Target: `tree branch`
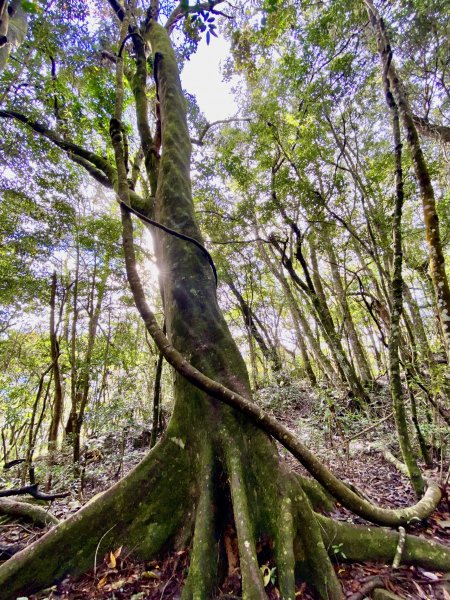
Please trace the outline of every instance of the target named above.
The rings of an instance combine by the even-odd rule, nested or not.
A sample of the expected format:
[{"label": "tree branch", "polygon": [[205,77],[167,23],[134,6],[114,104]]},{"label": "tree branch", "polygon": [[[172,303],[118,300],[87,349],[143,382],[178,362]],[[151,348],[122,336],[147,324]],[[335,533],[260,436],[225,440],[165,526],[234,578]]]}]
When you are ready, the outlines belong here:
[{"label": "tree branch", "polygon": [[170,34],[178,22],[184,18],[188,14],[197,13],[197,14],[203,11],[207,11],[224,16],[229,17],[225,14],[214,10],[215,6],[223,2],[225,0],[211,0],[211,1],[193,5],[194,6],[183,6],[181,2],[174,10],[169,17],[165,25],[165,28]]},{"label": "tree branch", "polygon": [[211,123],[207,123],[200,133],[199,138],[195,139],[191,139],[191,143],[199,146],[203,146],[203,141],[206,135],[210,129],[216,125],[221,124],[225,124],[235,122],[251,122],[251,118],[239,118],[235,117],[237,118],[232,118],[220,120],[215,121]]},{"label": "tree branch", "polygon": [[52,500],[58,498],[63,498],[69,496],[69,492],[58,493],[54,494],[49,494],[42,492],[38,491],[38,484],[32,484],[34,485],[25,486],[21,488],[0,491],[0,498],[12,496],[30,494],[33,498],[41,500]]},{"label": "tree branch", "polygon": [[420,132],[423,136],[431,138],[437,141],[446,143],[450,143],[450,127],[442,125],[431,123],[426,119],[413,114],[411,114],[412,119],[414,123]]},{"label": "tree branch", "polygon": [[[36,132],[42,135],[52,142],[57,146],[72,155],[79,157],[95,166],[100,173],[112,183],[115,178],[115,170],[106,159],[69,141],[64,140],[56,133],[43,124],[36,121],[16,111],[6,110],[0,110],[0,118],[14,119],[26,125]],[[86,162],[82,162],[83,165],[86,169]]]},{"label": "tree branch", "polygon": [[119,20],[122,21],[125,17],[125,10],[118,0],[108,0],[108,2]]}]

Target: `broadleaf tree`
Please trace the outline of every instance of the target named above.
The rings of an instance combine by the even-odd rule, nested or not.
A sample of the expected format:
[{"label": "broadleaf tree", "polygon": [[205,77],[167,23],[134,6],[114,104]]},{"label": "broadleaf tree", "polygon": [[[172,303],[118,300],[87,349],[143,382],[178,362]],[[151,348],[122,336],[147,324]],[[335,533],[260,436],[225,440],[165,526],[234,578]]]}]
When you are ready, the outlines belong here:
[{"label": "broadleaf tree", "polygon": [[[262,545],[272,556],[277,568],[277,585],[284,600],[295,598],[296,565],[322,598],[341,599],[343,594],[329,556],[337,545],[349,560],[379,559],[391,561],[397,550],[399,532],[335,521],[315,512],[324,496],[319,485],[289,471],[279,457],[273,437],[293,453],[323,487],[348,508],[374,523],[397,526],[428,517],[440,499],[439,488],[433,481],[416,506],[394,510],[377,507],[336,478],[292,433],[253,403],[246,366],[218,305],[215,264],[205,247],[195,214],[190,177],[191,145],[177,59],[170,35],[181,59],[195,47],[199,33],[205,33],[212,44],[210,21],[223,12],[219,2],[188,3],[97,1],[91,10],[81,1],[72,6],[62,2],[49,3],[44,10],[30,16],[32,58],[40,67],[14,75],[29,77],[30,90],[23,96],[18,79],[5,97],[0,116],[6,127],[25,129],[38,140],[45,140],[50,153],[58,150],[110,191],[112,201],[120,205],[124,256],[128,281],[139,313],[162,355],[174,367],[174,410],[165,435],[137,467],[122,480],[0,567],[2,598],[14,598],[43,588],[67,574],[90,568],[97,553],[122,544],[144,559],[170,549],[190,548],[190,565],[183,592],[184,600],[211,598],[225,573],[239,561],[243,599],[260,600],[267,597],[257,554]],[[159,272],[166,333],[149,305],[137,266],[133,221],[136,217],[152,231]],[[450,569],[450,550],[443,545],[407,535],[402,560],[443,570]],[[295,19],[295,3],[268,2],[260,7],[267,15],[264,27],[273,22],[273,39]],[[334,29],[339,7],[334,7],[320,19],[328,34],[318,26],[312,42],[325,46]],[[273,204],[293,234],[291,242],[300,263],[303,239],[287,209],[278,201]],[[251,64],[251,41],[244,28],[240,35],[242,61]],[[51,40],[64,68],[55,82],[55,56],[49,59]],[[318,271],[308,289],[314,305],[320,284]],[[39,38],[39,23],[51,24],[49,39]],[[190,37],[185,41],[177,28],[185,22],[184,33]],[[343,8],[357,20],[348,6]],[[342,354],[339,340],[334,345]]]}]

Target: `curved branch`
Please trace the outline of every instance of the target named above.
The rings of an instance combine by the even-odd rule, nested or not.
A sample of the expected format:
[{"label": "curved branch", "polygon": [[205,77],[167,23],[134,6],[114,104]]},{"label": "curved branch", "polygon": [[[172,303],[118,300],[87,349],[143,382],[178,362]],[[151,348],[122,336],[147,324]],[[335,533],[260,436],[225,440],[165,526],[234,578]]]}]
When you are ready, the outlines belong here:
[{"label": "curved branch", "polygon": [[0,514],[5,514],[17,517],[23,517],[31,520],[36,524],[44,526],[51,525],[57,525],[60,521],[45,509],[39,506],[35,506],[24,502],[20,502],[16,500],[7,500],[3,498],[0,501]]},{"label": "curved branch", "polygon": [[94,166],[91,162],[73,153],[68,153],[71,160],[76,163],[83,167],[93,178],[104,186],[109,188],[113,188],[113,184],[111,180],[105,175],[103,171]]},{"label": "curved branch", "polygon": [[165,25],[165,29],[170,33],[174,28],[180,20],[181,20],[188,14],[196,13],[200,13],[203,11],[209,11],[216,14],[220,14],[223,16],[228,17],[228,15],[218,11],[214,11],[214,7],[225,0],[211,0],[208,2],[201,3],[191,6],[185,6],[180,3],[174,10],[169,17]]},{"label": "curved branch", "polygon": [[429,486],[423,498],[415,505],[407,508],[394,510],[377,507],[353,492],[324,466],[307,447],[298,440],[289,430],[251,401],[208,377],[191,365],[169,341],[161,329],[146,300],[144,290],[137,270],[134,248],[132,221],[129,213],[122,205],[123,244],[127,276],[135,303],[149,333],[166,360],[189,382],[210,396],[219,400],[243,413],[258,427],[276,439],[299,460],[317,481],[347,508],[362,517],[372,522],[392,526],[404,525],[412,521],[426,519],[434,510],[442,497],[439,487],[433,480],[428,482]]},{"label": "curved branch", "polygon": [[120,58],[122,55],[123,50],[126,43],[126,42],[134,36],[140,38],[143,42],[143,39],[140,33],[135,31],[131,31],[128,35],[125,36],[120,45],[119,51],[117,56]]},{"label": "curved branch", "polygon": [[[52,142],[58,147],[67,152],[70,159],[81,166],[97,181],[106,187],[117,191],[118,181],[118,177],[116,169],[110,164],[108,160],[82,147],[61,138],[58,134],[42,124],[16,111],[12,111],[0,110],[0,118],[5,118],[14,119],[28,126],[34,131]],[[130,209],[137,212],[135,213],[142,219],[146,218],[138,211],[146,205],[145,200],[130,188],[128,192],[128,198],[131,205]]]},{"label": "curved branch", "polygon": [[118,200],[123,208],[131,212],[145,223],[157,228],[171,235],[180,239],[191,243],[201,250],[209,262],[215,278],[216,287],[218,283],[217,269],[211,255],[205,247],[197,240],[187,235],[172,229],[158,222],[151,219],[134,208],[130,206],[121,200]]},{"label": "curved branch", "polygon": [[41,500],[53,500],[59,498],[63,498],[69,496],[69,492],[50,494],[45,493],[38,490],[38,484],[32,484],[34,485],[25,486],[21,488],[16,489],[12,489],[0,491],[0,498],[12,496],[30,494],[33,498]]},{"label": "curved branch", "polygon": [[446,143],[450,143],[450,127],[442,125],[431,123],[426,119],[413,114],[411,114],[411,118],[419,131],[423,136],[431,138],[437,141]]},{"label": "curved branch", "polygon": [[199,146],[203,146],[203,141],[206,135],[211,128],[219,124],[226,124],[234,122],[251,122],[251,118],[239,118],[235,117],[237,118],[233,118],[218,120],[211,123],[207,123],[204,127],[200,133],[199,138],[191,139],[191,143]]},{"label": "curved branch", "polygon": [[69,153],[69,156],[75,156],[83,160],[78,162],[87,168],[86,161],[94,166],[102,176],[112,183],[116,177],[115,170],[106,159],[78,145],[63,139],[56,133],[43,124],[35,121],[25,115],[16,111],[6,110],[0,110],[0,118],[14,119],[26,125],[36,132],[42,135],[63,150]]}]

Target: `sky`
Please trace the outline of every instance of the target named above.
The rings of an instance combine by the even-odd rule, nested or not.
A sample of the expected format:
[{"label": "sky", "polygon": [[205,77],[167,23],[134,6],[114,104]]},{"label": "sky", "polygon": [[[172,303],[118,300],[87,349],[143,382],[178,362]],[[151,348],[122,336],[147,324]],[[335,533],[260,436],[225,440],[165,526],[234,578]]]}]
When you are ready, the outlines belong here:
[{"label": "sky", "polygon": [[203,36],[196,52],[186,64],[181,74],[183,88],[196,96],[199,106],[209,122],[228,118],[236,115],[238,108],[231,91],[232,82],[223,82],[222,68],[230,51],[229,42],[221,37],[211,37],[209,47],[206,43],[205,37]]}]

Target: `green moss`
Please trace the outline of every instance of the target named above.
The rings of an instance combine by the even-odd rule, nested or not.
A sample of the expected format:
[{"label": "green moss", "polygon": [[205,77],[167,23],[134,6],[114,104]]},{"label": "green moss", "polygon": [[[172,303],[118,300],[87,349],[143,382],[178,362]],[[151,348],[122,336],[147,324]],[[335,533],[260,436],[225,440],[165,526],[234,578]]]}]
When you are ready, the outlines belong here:
[{"label": "green moss", "polygon": [[[376,527],[368,527],[358,526],[332,520],[322,516],[318,516],[325,543],[330,552],[333,545],[341,545],[342,553],[350,560],[377,560],[389,562],[393,560],[396,551],[399,538],[398,532]],[[435,570],[450,571],[450,548],[438,543],[407,535],[402,557],[402,562],[408,564],[415,564]]]},{"label": "green moss", "polygon": [[[0,568],[0,587],[2,591],[2,599],[13,598],[17,595],[31,593],[40,589],[70,573],[77,573],[93,568],[95,555],[102,556],[109,549],[123,545],[142,557],[157,553],[177,531],[189,510],[189,491],[190,463],[178,447],[167,442],[162,443],[124,479],[62,523],[51,530],[37,542],[15,557]],[[170,467],[162,467],[164,457]],[[168,475],[170,468],[173,474]]]}]

